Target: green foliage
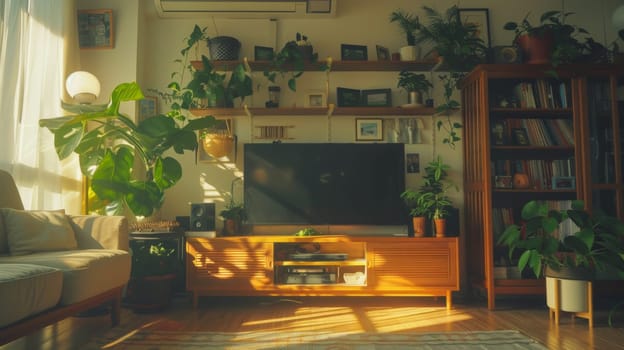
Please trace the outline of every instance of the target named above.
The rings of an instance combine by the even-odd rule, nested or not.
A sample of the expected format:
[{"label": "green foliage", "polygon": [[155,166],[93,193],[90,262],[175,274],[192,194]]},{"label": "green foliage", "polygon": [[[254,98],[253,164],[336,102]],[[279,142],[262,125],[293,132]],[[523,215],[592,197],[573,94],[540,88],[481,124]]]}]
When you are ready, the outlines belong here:
[{"label": "green foliage", "polygon": [[453,187],[458,191],[458,187],[447,180],[448,172],[450,166],[444,163],[439,155],[435,160],[429,163],[424,170],[424,182],[421,186],[418,191],[408,189],[401,194],[401,197],[410,211],[410,215],[415,217],[424,216],[435,219],[445,218],[448,214],[448,211],[451,207],[452,203],[450,199],[447,195],[448,190]]},{"label": "green foliage", "polygon": [[312,228],[305,228],[298,231],[293,235],[298,236],[308,236],[319,235],[320,233],[316,230]]},{"label": "green foliage", "polygon": [[451,112],[460,109],[460,103],[452,98],[453,91],[457,88],[458,82],[464,77],[464,73],[452,72],[447,75],[440,75],[440,79],[443,83],[444,93],[444,102],[436,107],[436,112],[438,115],[442,115],[442,119],[439,119],[436,124],[438,131],[444,130],[447,134],[443,139],[443,143],[448,145],[454,150],[456,146],[456,142],[460,141],[461,139],[458,129],[463,127],[461,123],[451,121]]},{"label": "green foliage", "polygon": [[[182,155],[186,150],[194,151],[198,145],[195,131],[212,126],[216,122],[212,116],[179,122],[165,115],[160,115],[145,119],[137,125],[129,118],[118,111],[122,102],[142,100],[143,94],[138,84],[134,82],[120,84],[113,90],[108,108],[102,111],[94,111],[68,116],[40,120],[39,125],[48,128],[54,135],[55,149],[60,159],[65,159],[73,153],[78,154],[82,173],[90,180],[90,188],[106,206],[105,210],[108,215],[120,215],[127,206],[135,215],[147,216],[160,207],[164,198],[164,191],[177,183],[182,174],[182,168],[178,161],[171,157],[164,157],[164,153],[171,149]],[[137,156],[143,171],[135,169],[135,156]]]},{"label": "green foliage", "polygon": [[247,214],[245,209],[242,204],[238,204],[232,201],[220,212],[220,216],[227,220],[228,219],[236,221],[240,223],[247,219]]},{"label": "green foliage", "polygon": [[408,46],[413,46],[417,44],[416,37],[416,32],[420,29],[420,25],[418,16],[416,16],[401,9],[397,9],[390,14],[390,22],[397,22],[403,32],[406,36],[406,41]]},{"label": "green foliage", "polygon": [[426,92],[434,86],[429,82],[424,74],[418,74],[408,71],[404,70],[399,73],[399,77],[397,87],[405,89],[408,92],[416,91],[419,92]]},{"label": "green foliage", "polygon": [[[607,268],[613,268],[620,274],[624,274],[624,224],[615,218],[600,213],[593,216],[584,209],[584,202],[578,201],[573,201],[571,209],[563,210],[549,210],[547,204],[535,201],[531,201],[525,204],[521,211],[522,225],[509,225],[498,240],[498,244],[507,245],[510,249],[510,258],[516,249],[520,249],[522,253],[518,262],[518,267],[521,271],[528,266],[538,277],[542,275],[545,265],[557,271],[562,267],[582,267],[594,270],[603,270]],[[578,227],[577,231],[565,237],[559,237],[559,225],[566,220],[571,220]]]}]

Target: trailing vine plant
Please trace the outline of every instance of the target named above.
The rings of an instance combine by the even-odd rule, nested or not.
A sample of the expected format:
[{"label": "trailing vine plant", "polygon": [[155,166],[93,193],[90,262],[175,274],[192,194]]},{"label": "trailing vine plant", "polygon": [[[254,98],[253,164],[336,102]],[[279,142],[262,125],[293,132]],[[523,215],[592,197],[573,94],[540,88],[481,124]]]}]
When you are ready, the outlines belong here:
[{"label": "trailing vine plant", "polygon": [[438,131],[445,131],[446,135],[443,139],[443,143],[448,145],[454,150],[457,142],[461,140],[458,129],[462,129],[462,124],[451,120],[451,115],[453,111],[460,108],[460,103],[452,98],[453,91],[457,88],[458,82],[464,77],[465,73],[451,72],[448,74],[440,75],[439,78],[443,82],[444,94],[444,102],[436,107],[436,114],[443,116],[436,124]]}]

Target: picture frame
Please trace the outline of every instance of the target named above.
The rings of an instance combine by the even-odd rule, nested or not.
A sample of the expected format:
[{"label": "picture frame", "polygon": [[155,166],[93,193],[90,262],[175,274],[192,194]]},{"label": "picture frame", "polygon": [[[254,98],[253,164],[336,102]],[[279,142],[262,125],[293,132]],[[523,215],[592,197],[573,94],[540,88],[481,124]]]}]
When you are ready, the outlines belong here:
[{"label": "picture frame", "polygon": [[327,107],[326,96],[327,95],[323,92],[317,91],[310,91],[305,94],[304,101],[304,107],[306,108],[310,108]]},{"label": "picture frame", "polygon": [[391,89],[372,89],[370,90],[361,90],[361,105],[368,107],[392,107],[392,96]]},{"label": "picture frame", "polygon": [[418,153],[407,153],[406,156],[406,170],[407,174],[420,173],[420,154]]},{"label": "picture frame", "polygon": [[341,60],[346,61],[367,61],[368,59],[367,46],[361,45],[341,44]]},{"label": "picture frame", "polygon": [[528,146],[529,144],[529,140],[527,132],[525,128],[513,128],[512,130],[513,140],[515,145],[524,146]]},{"label": "picture frame", "polygon": [[553,176],[552,179],[552,189],[564,189],[573,190],[576,188],[575,183],[575,177],[563,176]]},{"label": "picture frame", "polygon": [[357,127],[355,128],[356,134],[356,141],[379,141],[383,140],[383,120],[380,118],[356,118],[355,122]]},{"label": "picture frame", "polygon": [[144,98],[138,101],[138,114],[137,119],[139,122],[154,116],[158,114],[158,98],[154,96],[145,96]]},{"label": "picture frame", "polygon": [[338,87],[337,90],[337,103],[339,107],[357,107],[361,105],[361,94],[360,90],[346,88]]},{"label": "picture frame", "polygon": [[512,176],[502,175],[504,176],[495,176],[494,179],[494,187],[496,188],[509,189],[513,188],[513,185]]},{"label": "picture frame", "polygon": [[78,36],[79,48],[82,49],[112,49],[114,46],[113,13],[112,9],[90,9],[86,10],[78,10],[77,13]]},{"label": "picture frame", "polygon": [[376,45],[376,49],[377,59],[379,61],[386,61],[390,60],[390,53],[388,48],[378,45]]},{"label": "picture frame", "polygon": [[505,145],[507,142],[505,135],[506,126],[504,121],[493,121],[491,127],[491,144],[494,145]]},{"label": "picture frame", "polygon": [[274,49],[270,47],[260,46],[254,46],[254,60],[257,61],[269,61],[273,59],[274,55]]},{"label": "picture frame", "polygon": [[491,39],[489,23],[489,8],[458,8],[458,14],[460,19],[462,23],[471,23],[476,25],[479,28],[478,35],[483,41],[488,50],[491,46]]}]

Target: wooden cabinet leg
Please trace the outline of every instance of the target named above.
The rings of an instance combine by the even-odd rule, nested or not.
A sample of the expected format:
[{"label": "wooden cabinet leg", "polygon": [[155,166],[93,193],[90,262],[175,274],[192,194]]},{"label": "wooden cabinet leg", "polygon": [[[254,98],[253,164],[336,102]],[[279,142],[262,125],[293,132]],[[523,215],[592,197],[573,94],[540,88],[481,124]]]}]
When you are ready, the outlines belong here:
[{"label": "wooden cabinet leg", "polygon": [[452,292],[451,290],[447,290],[446,293],[446,308],[447,310],[451,310],[452,308]]}]

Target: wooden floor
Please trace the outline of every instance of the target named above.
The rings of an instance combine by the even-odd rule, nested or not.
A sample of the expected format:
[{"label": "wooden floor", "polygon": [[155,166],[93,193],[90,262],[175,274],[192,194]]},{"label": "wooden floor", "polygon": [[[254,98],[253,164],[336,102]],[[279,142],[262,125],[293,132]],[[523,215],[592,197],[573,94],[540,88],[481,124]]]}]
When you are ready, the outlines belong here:
[{"label": "wooden floor", "polygon": [[[488,311],[485,302],[455,303],[453,310],[447,311],[443,299],[427,298],[354,297],[269,298],[201,298],[199,308],[193,309],[188,296],[178,296],[170,308],[163,312],[148,314],[138,314],[124,308],[122,315],[122,325],[142,326],[152,323],[168,329],[179,329],[199,331],[274,331],[278,332],[299,331],[352,331],[378,333],[450,331],[469,331],[515,329],[543,343],[550,349],[624,349],[624,312],[616,315],[614,328],[607,326],[608,303],[598,308],[594,329],[589,329],[586,320],[578,319],[574,322],[565,316],[558,327],[548,321],[548,312],[542,300],[522,299],[497,300],[497,311]],[[8,350],[34,350],[39,349],[54,350],[81,349],[91,338],[106,333],[110,326],[107,315],[70,318],[0,348]]]}]

